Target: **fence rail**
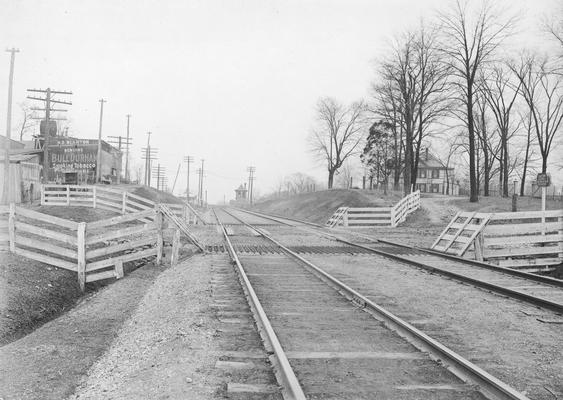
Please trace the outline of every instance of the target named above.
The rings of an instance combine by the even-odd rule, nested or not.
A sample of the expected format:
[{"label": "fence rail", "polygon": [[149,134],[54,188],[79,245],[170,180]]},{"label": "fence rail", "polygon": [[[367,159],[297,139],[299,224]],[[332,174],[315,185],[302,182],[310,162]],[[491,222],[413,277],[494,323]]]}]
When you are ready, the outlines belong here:
[{"label": "fence rail", "polygon": [[366,207],[362,208],[344,207],[340,207],[331,217],[327,222],[325,226],[332,227],[339,226],[350,227],[373,226],[390,226],[394,227],[405,220],[408,215],[420,207],[420,191],[416,191],[402,198],[398,203],[391,207]]}]

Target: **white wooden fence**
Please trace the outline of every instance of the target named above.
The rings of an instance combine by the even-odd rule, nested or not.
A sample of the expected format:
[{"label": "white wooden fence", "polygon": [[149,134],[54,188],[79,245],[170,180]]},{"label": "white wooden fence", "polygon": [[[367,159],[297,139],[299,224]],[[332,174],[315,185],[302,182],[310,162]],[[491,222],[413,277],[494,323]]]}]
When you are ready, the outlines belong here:
[{"label": "white wooden fence", "polygon": [[469,257],[507,267],[531,270],[540,270],[563,262],[563,210],[552,210],[550,211],[509,212],[497,213],[480,213],[462,212],[458,213],[434,243],[432,248],[444,252]]},{"label": "white wooden fence", "polygon": [[398,203],[391,207],[366,207],[362,208],[344,207],[340,207],[331,217],[326,224],[327,227],[334,227],[338,226],[351,227],[374,226],[388,226],[395,227],[400,223],[405,221],[406,217],[420,207],[420,191],[416,191],[402,198]]},{"label": "white wooden fence", "polygon": [[[56,206],[83,206],[103,209],[124,214],[128,213],[154,209],[156,204],[154,201],[148,199],[122,190],[101,186],[61,185],[42,185],[41,190],[41,205]],[[201,218],[192,207],[185,203],[168,203],[167,205],[172,211],[176,215],[189,223],[197,224],[203,222]]]}]

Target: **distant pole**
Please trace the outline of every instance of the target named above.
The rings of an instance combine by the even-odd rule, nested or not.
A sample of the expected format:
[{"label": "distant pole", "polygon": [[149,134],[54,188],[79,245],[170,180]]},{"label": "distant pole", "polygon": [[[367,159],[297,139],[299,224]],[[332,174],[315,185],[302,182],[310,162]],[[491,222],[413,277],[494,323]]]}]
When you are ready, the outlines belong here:
[{"label": "distant pole", "polygon": [[10,62],[8,97],[6,131],[6,144],[4,166],[4,180],[3,203],[7,205],[10,201],[10,170],[11,126],[12,103],[13,81],[15,54],[20,51],[18,49],[13,48],[5,50],[11,53]]},{"label": "distant pole", "polygon": [[189,195],[190,189],[189,191],[190,185],[189,186],[190,180],[190,163],[192,163],[194,159],[190,156],[186,156],[183,161],[187,163],[187,181],[186,196],[186,200],[189,204]]},{"label": "distant pole", "polygon": [[125,178],[128,183],[129,181],[129,154],[130,124],[130,119],[131,115],[127,113],[126,118],[127,116],[127,125],[126,142],[126,146],[125,167]]},{"label": "distant pole", "polygon": [[151,174],[150,167],[150,159],[151,155],[150,148],[150,137],[152,133],[151,132],[147,132],[147,144],[145,162],[145,184],[146,186],[150,186],[150,172]]},{"label": "distant pole", "polygon": [[203,186],[204,166],[204,159],[201,159],[201,168],[200,172],[199,189],[199,202],[200,206],[203,206]]},{"label": "distant pole", "polygon": [[98,144],[97,153],[96,176],[97,174],[96,179],[97,183],[100,183],[101,179],[102,151],[102,132],[103,110],[103,106],[106,101],[107,100],[101,99],[99,100],[100,104],[100,110],[99,127]]}]

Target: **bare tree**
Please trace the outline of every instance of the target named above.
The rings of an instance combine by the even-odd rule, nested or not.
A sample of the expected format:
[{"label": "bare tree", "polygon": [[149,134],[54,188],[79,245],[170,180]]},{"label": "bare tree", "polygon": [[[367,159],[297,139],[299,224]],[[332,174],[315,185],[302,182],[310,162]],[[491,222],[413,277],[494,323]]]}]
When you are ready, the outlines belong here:
[{"label": "bare tree", "polygon": [[512,73],[501,65],[496,65],[489,70],[487,77],[482,78],[480,88],[494,116],[500,138],[500,155],[499,160],[500,182],[499,192],[502,188],[502,197],[508,197],[509,154],[509,141],[518,127],[514,128],[511,118],[520,87],[520,81],[513,85]]},{"label": "bare tree", "polygon": [[21,112],[21,118],[18,130],[19,132],[19,140],[22,141],[26,133],[28,133],[31,129],[37,125],[37,120],[33,119],[33,112],[30,105],[26,101],[19,104]]},{"label": "bare tree", "polygon": [[400,177],[403,172],[404,134],[404,127],[401,106],[401,97],[396,88],[393,81],[387,81],[380,84],[372,84],[372,90],[374,101],[372,112],[380,122],[385,122],[390,129],[392,134],[393,164],[393,186],[394,190],[399,190]]},{"label": "bare tree", "polygon": [[518,66],[513,64],[511,67],[521,83],[520,92],[529,107],[542,160],[542,173],[547,173],[548,160],[551,150],[555,147],[554,140],[562,126],[563,118],[563,75],[554,73],[547,58],[539,59],[533,55],[523,55]]},{"label": "bare tree", "polygon": [[364,119],[366,108],[363,101],[355,102],[348,106],[343,105],[333,98],[327,97],[319,100],[317,106],[317,125],[310,137],[310,149],[317,157],[327,163],[328,177],[328,189],[332,188],[335,174],[342,166],[347,159],[359,151],[359,146],[362,140],[362,130],[364,126]]},{"label": "bare tree", "polygon": [[478,187],[480,187],[482,181],[483,187],[483,195],[487,198],[490,194],[490,182],[494,175],[493,167],[495,160],[499,159],[499,154],[501,146],[499,141],[496,141],[495,129],[492,127],[488,117],[490,108],[483,94],[478,92],[475,103],[476,111],[474,115],[475,119],[475,130],[477,137],[476,156],[476,164]]},{"label": "bare tree", "polygon": [[[400,136],[404,144],[403,170],[404,192],[408,193],[416,183],[418,165],[422,143],[425,138],[433,133],[432,127],[440,117],[444,116],[448,107],[448,100],[445,94],[449,66],[441,62],[439,53],[437,49],[437,35],[435,29],[429,29],[423,23],[418,30],[405,32],[395,43],[390,54],[380,65],[378,73],[381,84],[373,86],[380,92],[376,99],[376,118],[389,123],[393,130],[395,138]],[[395,156],[396,171],[398,171],[400,164]],[[400,146],[394,146],[399,155],[402,150]],[[398,183],[398,176],[396,172],[394,183]],[[401,135],[396,134],[399,126]]]},{"label": "bare tree", "polygon": [[471,12],[468,8],[468,2],[457,1],[455,6],[448,11],[439,15],[443,37],[440,47],[455,79],[453,83],[456,91],[458,101],[463,105],[464,111],[460,117],[467,127],[468,143],[470,194],[470,202],[477,202],[479,189],[477,179],[475,141],[474,108],[476,85],[479,73],[485,64],[492,60],[499,46],[510,34],[515,18],[501,18],[499,13],[486,1],[477,12]]}]

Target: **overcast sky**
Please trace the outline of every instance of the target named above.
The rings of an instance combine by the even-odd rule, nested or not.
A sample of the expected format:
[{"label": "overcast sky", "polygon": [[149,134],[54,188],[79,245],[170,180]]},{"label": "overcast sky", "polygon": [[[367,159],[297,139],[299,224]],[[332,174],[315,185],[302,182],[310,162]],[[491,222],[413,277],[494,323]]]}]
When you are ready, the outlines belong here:
[{"label": "overcast sky", "polygon": [[[28,1],[0,0],[0,47],[17,47],[14,95],[14,124],[16,129],[20,118],[18,104],[25,100],[27,88],[50,88],[73,91],[68,114],[71,135],[82,138],[97,138],[100,97],[107,100],[104,110],[103,135],[125,135],[127,113],[132,114],[131,131],[134,144],[131,151],[132,165],[140,165],[140,148],[146,145],[147,131],[152,131],[151,144],[159,149],[160,162],[166,167],[171,186],[178,166],[186,154],[205,161],[206,183],[210,203],[234,197],[234,189],[247,178],[246,166],[256,166],[257,188],[262,194],[272,190],[280,177],[295,172],[307,172],[325,182],[325,171],[307,151],[306,139],[313,124],[315,103],[320,96],[333,96],[345,103],[367,97],[375,59],[387,48],[390,38],[403,29],[417,24],[420,18],[430,19],[437,11],[451,4],[451,0],[400,1],[302,1],[169,1],[116,0],[112,1]],[[532,43],[544,41],[536,27],[539,20],[558,2],[554,0],[511,1],[514,10],[523,10],[523,35]],[[9,62],[9,52],[0,58],[0,130],[4,135]],[[175,192],[185,191],[186,169],[183,163]]]}]

